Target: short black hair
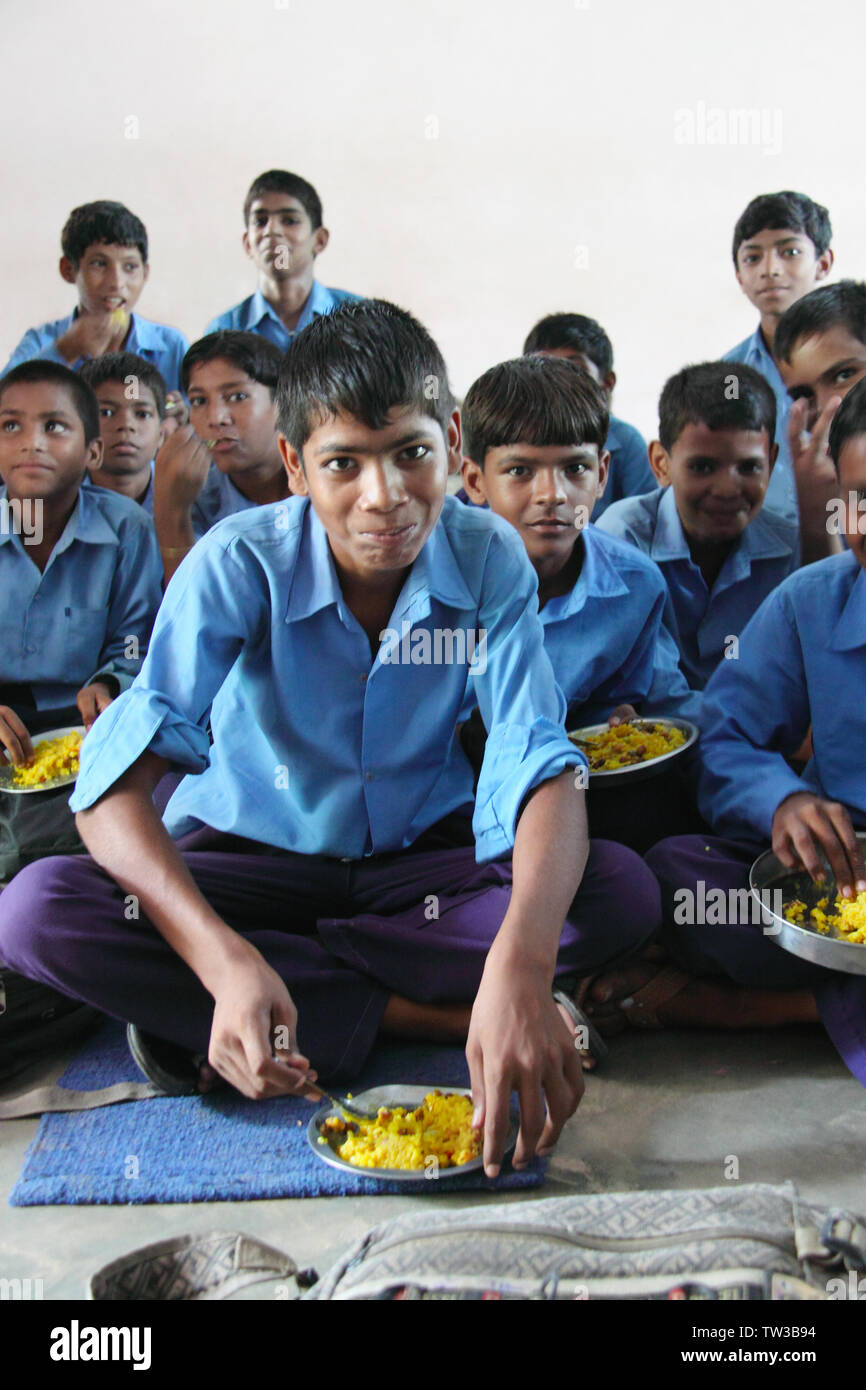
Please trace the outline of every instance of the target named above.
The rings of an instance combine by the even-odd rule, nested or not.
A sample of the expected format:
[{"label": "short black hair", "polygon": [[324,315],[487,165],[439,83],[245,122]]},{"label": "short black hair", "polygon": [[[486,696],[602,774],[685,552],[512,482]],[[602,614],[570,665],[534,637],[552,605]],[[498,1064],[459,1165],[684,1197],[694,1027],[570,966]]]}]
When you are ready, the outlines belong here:
[{"label": "short black hair", "polygon": [[788,190],[777,193],[760,195],[750,202],[736,223],[733,236],[733,260],[736,268],[739,248],[743,242],[765,230],[790,230],[806,235],[812,242],[818,257],[830,247],[832,231],[828,210],[805,195]]},{"label": "short black hair", "polygon": [[167,386],[159,370],[151,363],[137,354],[125,352],[114,352],[104,354],[84,361],[78,370],[80,377],[97,393],[99,386],[109,382],[117,382],[125,385],[130,377],[136,378],[141,385],[149,389],[153,395],[159,419],[166,419],[166,408]]},{"label": "short black hair", "polygon": [[828,446],[838,473],[840,454],[846,442],[856,436],[866,434],[866,378],[862,378],[847,392],[834,416],[830,428]]},{"label": "short black hair", "polygon": [[374,430],[385,428],[392,407],[415,407],[439,423],[445,436],[455,407],[442,354],[426,328],[406,311],[384,300],[369,299],[343,302],[332,314],[318,316],[292,340],[283,362],[278,391],[278,428],[299,455],[313,430],[325,419],[341,411],[352,415]]},{"label": "short black hair", "polygon": [[772,388],[760,373],[746,364],[729,361],[713,361],[685,367],[667,380],[663,388],[659,402],[659,439],[664,449],[669,452],[687,424],[705,424],[710,430],[731,429],[767,432],[770,444],[774,443],[776,424],[776,401]]},{"label": "short black hair", "polygon": [[488,449],[516,444],[535,446],[593,444],[602,450],[609,430],[609,412],[603,392],[584,368],[568,359],[525,356],[495,365],[472,384],[463,403],[464,454],[483,468]]},{"label": "short black hair", "polygon": [[76,270],[87,248],[96,243],[137,247],[146,266],[148,259],[148,242],[146,229],[141,220],[121,203],[108,200],[99,200],[76,207],[70,214],[61,233],[62,252]]},{"label": "short black hair", "polygon": [[220,358],[227,359],[244,371],[247,376],[268,388],[273,399],[276,393],[283,357],[283,353],[274,343],[258,334],[239,330],[219,330],[204,337],[193,343],[184,356],[181,366],[181,379],[184,392],[188,393],[192,370],[198,365]]},{"label": "short black hair", "polygon": [[9,387],[21,384],[47,384],[59,386],[67,390],[72,400],[75,412],[81,420],[86,445],[100,437],[98,404],[93,389],[71,368],[49,360],[31,359],[16,366],[0,378],[0,401]]},{"label": "short black hair", "polygon": [[281,193],[294,198],[302,204],[309,218],[314,232],[323,225],[323,211],[320,198],[316,190],[308,181],[293,173],[284,170],[274,169],[260,174],[251,184],[244,202],[244,226],[248,224],[253,202],[266,193]]},{"label": "short black hair", "polygon": [[585,315],[561,312],[549,315],[537,322],[528,335],[522,350],[524,355],[570,347],[594,362],[603,379],[613,370],[613,348],[607,333],[597,321]]},{"label": "short black hair", "polygon": [[780,317],[774,334],[773,353],[777,360],[789,362],[794,349],[801,340],[814,337],[835,327],[842,327],[854,338],[866,345],[866,283],[846,279],[812,291],[790,306]]}]

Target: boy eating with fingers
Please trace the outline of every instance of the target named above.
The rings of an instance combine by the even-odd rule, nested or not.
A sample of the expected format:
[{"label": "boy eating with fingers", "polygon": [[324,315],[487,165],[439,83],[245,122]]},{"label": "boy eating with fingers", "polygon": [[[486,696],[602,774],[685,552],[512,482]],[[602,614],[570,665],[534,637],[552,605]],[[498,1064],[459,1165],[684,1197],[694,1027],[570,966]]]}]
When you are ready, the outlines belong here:
[{"label": "boy eating with fingers", "polygon": [[827,527],[827,516],[837,492],[837,475],[827,446],[833,416],[845,395],[866,373],[866,283],[845,280],[816,290],[797,301],[779,320],[774,345],[779,369],[791,400],[788,439],[798,497],[803,563],[823,558],[841,549],[839,535]]},{"label": "boy eating with fingers", "polygon": [[763,507],[776,455],[774,396],[763,377],[747,365],[711,362],[685,368],[666,382],[659,401],[659,438],[650,444],[650,462],[661,487],[656,492],[614,503],[596,524],[603,530],[637,546],[658,564],[669,588],[664,619],[679,648],[681,667],[691,688],[701,690],[720,661],[735,658],[740,631],[768,593],[796,568],[798,556],[797,524]]},{"label": "boy eating with fingers", "polygon": [[[705,732],[700,745],[700,805],[716,835],[679,837],[657,845],[646,858],[661,882],[665,912],[664,943],[681,970],[669,973],[664,1000],[657,990],[654,1010],[644,1010],[641,993],[653,971],[647,964],[635,967],[616,983],[620,1015],[645,1026],[662,1023],[692,1026],[765,1028],[820,1019],[850,1070],[866,1086],[866,979],[832,971],[779,949],[770,926],[737,905],[749,883],[749,865],[769,844],[785,867],[824,881],[824,855],[843,899],[866,893],[866,868],[854,831],[866,831],[866,795],[860,757],[866,735],[863,693],[866,669],[866,382],[862,380],[844,399],[830,429],[830,449],[845,507],[847,551],[798,570],[768,597],[742,634],[739,661],[722,664],[705,691]],[[711,890],[732,906],[721,919],[703,921],[687,905],[709,900]],[[811,725],[813,754],[806,768],[798,774],[789,761]]]},{"label": "boy eating with fingers", "polygon": [[167,441],[156,459],[154,518],[162,552],[166,583],[196,541],[223,518],[253,507],[285,498],[290,490],[277,439],[276,392],[282,360],[282,352],[266,339],[252,333],[226,330],[210,334],[193,345],[184,358],[181,377],[189,402],[189,424],[181,426]]},{"label": "boy eating with fingers", "polygon": [[[279,384],[280,447],[296,496],[224,519],[197,544],[168,587],[142,676],[90,733],[74,803],[93,860],[56,859],[31,868],[19,892],[0,898],[0,949],[16,967],[79,997],[100,995],[104,1009],[131,1022],[138,1056],[198,1087],[197,1053],[246,1096],[308,1092],[316,1077],[356,1075],[379,1033],[465,1042],[488,1174],[500,1170],[510,1090],[517,1089],[522,1110],[516,1165],[549,1148],[580,1099],[583,1083],[576,1043],[552,996],[553,978],[633,951],[658,921],[652,876],[628,849],[587,847],[581,756],[561,724],[565,706],[544,651],[533,570],[513,529],[497,517],[446,496],[447,475],[460,467],[460,425],[440,353],[426,331],[404,311],[375,300],[349,305],[316,320],[292,343]],[[490,732],[473,809],[471,772],[455,731],[470,680]],[[188,772],[159,823],[149,796],[167,765]],[[140,896],[142,920],[125,923],[117,905],[128,891]],[[77,880],[63,912],[49,911],[60,878]]]},{"label": "boy eating with fingers", "polygon": [[189,343],[178,329],[145,320],[133,312],[149,275],[147,232],[141,220],[120,203],[102,199],[73,209],[62,231],[61,279],[77,288],[78,304],[71,315],[29,330],[13,352],[4,371],[32,358],[78,367],[84,359],[122,350],[139,354],[155,366],[179,401],[180,365]]}]

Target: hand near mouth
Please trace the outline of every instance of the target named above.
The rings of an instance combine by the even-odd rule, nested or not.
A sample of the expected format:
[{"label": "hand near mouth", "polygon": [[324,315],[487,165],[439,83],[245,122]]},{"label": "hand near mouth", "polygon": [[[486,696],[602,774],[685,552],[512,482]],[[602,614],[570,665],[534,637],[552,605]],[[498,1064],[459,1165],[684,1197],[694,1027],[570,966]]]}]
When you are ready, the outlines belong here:
[{"label": "hand near mouth", "polygon": [[79,307],[77,315],[68,331],[56,340],[56,349],[69,364],[73,364],[83,357],[96,357],[108,352],[121,350],[129,331],[129,316],[123,308],[117,308],[98,313]]}]

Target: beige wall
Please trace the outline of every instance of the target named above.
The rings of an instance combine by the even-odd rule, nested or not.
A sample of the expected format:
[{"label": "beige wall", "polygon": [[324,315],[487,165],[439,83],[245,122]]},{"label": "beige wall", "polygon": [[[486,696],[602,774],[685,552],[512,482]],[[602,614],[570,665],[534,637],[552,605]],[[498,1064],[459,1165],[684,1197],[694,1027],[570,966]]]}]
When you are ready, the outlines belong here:
[{"label": "beige wall", "polygon": [[[800,188],[831,207],[839,273],[866,274],[861,102],[864,17],[854,0],[830,0],[819,7],[801,0],[670,0],[657,6],[646,0],[317,0],[6,0],[2,6],[3,82],[2,361],[27,327],[70,310],[73,300],[56,273],[60,228],[71,206],[98,197],[119,198],[145,219],[151,238],[151,280],[139,305],[143,313],[198,335],[208,318],[251,291],[255,280],[239,246],[242,198],[252,176],[271,165],[299,171],[319,187],[333,240],[318,265],[324,283],[392,298],[424,319],[442,344],[458,392],[493,361],[518,353],[526,330],[541,313],[570,308],[599,316],[614,340],[620,383],[615,409],[649,432],[662,379],[685,362],[720,353],[751,331],[756,317],[734,283],[728,248],[734,219],[752,195],[785,187]],[[709,143],[720,130],[718,109],[733,144]],[[754,125],[728,117],[738,110],[755,112]]]}]

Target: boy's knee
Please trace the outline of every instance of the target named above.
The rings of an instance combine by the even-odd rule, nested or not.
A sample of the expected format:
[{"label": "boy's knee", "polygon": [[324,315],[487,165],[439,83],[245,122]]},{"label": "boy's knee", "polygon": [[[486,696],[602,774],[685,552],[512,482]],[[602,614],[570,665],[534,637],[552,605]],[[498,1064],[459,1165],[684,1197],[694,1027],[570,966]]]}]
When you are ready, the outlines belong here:
[{"label": "boy's knee", "polygon": [[80,896],[80,863],[76,866],[76,856],[56,856],[38,860],[18,872],[0,895],[0,961],[23,974],[28,974],[28,968],[40,955],[42,942],[58,936],[60,902]]},{"label": "boy's knee", "polygon": [[594,872],[599,874],[602,881],[610,883],[609,903],[605,909],[610,935],[609,939],[617,954],[636,949],[647,941],[659,928],[661,921],[661,899],[659,883],[645,861],[634,851],[614,841],[597,840],[592,842],[591,861]]}]

